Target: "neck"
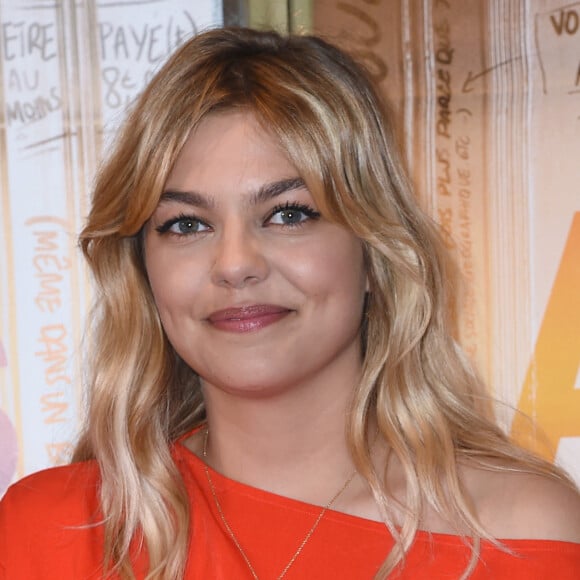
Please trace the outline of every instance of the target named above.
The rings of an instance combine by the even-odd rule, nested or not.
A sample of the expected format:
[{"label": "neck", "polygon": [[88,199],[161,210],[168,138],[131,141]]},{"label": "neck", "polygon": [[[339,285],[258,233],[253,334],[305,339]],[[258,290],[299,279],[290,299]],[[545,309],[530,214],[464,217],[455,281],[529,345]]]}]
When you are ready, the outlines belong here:
[{"label": "neck", "polygon": [[[288,497],[321,505],[327,503],[330,494],[337,490],[353,470],[345,435],[345,423],[357,375],[335,383],[327,381],[296,387],[272,397],[249,398],[233,395],[210,385],[204,385],[208,419],[207,463],[225,475],[240,482]],[[202,437],[197,440],[195,451],[201,455]]]}]

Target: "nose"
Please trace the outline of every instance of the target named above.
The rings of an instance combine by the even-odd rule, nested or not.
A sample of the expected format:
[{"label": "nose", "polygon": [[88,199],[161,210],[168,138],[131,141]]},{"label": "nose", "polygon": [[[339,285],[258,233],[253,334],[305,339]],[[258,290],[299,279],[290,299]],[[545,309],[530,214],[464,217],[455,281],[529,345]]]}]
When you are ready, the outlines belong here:
[{"label": "nose", "polygon": [[224,228],[215,241],[215,257],[212,268],[212,282],[219,286],[240,289],[250,284],[254,284],[263,280],[267,277],[269,270],[268,262],[264,253],[263,241],[259,240],[259,235],[246,229],[240,225],[233,225]]}]

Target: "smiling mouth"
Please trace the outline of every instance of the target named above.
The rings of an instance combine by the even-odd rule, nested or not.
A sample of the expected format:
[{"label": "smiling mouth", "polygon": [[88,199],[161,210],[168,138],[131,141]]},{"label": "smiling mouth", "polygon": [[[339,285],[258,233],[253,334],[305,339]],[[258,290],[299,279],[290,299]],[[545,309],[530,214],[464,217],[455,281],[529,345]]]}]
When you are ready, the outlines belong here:
[{"label": "smiling mouth", "polygon": [[253,305],[236,308],[230,308],[214,312],[209,316],[207,320],[214,328],[228,332],[245,333],[259,330],[277,322],[289,314],[294,311],[284,307],[273,305]]}]

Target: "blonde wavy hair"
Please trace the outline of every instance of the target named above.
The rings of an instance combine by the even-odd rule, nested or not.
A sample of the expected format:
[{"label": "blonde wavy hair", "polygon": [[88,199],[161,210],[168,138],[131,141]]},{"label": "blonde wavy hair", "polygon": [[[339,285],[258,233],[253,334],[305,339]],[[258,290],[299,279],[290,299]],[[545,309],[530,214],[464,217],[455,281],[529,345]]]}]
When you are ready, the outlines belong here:
[{"label": "blonde wavy hair", "polygon": [[[346,426],[351,455],[361,475],[367,480],[396,543],[376,577],[383,578],[401,565],[418,529],[420,514],[426,505],[456,525],[458,533],[471,537],[472,559],[466,577],[477,561],[480,539],[494,540],[480,525],[458,477],[458,465],[466,460],[488,469],[502,469],[502,465],[566,480],[557,469],[514,445],[495,424],[488,399],[452,337],[448,321],[450,282],[435,226],[418,208],[399,157],[390,115],[364,70],[343,52],[314,36],[283,36],[247,29],[228,28],[206,31],[184,44],[158,73],[133,106],[111,154],[97,177],[89,219],[79,239],[97,284],[97,298],[89,360],[87,425],[78,443],[73,461],[97,460],[102,478],[100,493],[105,534],[104,564],[127,578],[134,577],[130,558],[135,542],[146,545],[150,566],[147,578],[174,580],[183,576],[187,554],[190,509],[185,488],[169,451],[174,440],[206,420],[198,376],[176,355],[163,330],[149,286],[142,253],[142,228],[156,208],[167,177],[188,136],[206,116],[222,110],[248,109],[279,142],[311,192],[324,216],[346,227],[363,241],[370,286],[363,329],[364,369]],[[379,439],[403,466],[407,485],[404,523],[397,527],[391,510],[385,472],[373,466],[369,436]]]}]

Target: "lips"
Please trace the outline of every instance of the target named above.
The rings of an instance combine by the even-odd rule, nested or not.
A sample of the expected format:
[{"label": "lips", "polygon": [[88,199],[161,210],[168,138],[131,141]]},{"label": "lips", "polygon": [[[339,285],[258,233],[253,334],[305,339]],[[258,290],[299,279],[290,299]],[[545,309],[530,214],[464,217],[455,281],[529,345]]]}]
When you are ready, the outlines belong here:
[{"label": "lips", "polygon": [[210,324],[217,329],[225,331],[242,333],[259,330],[280,320],[292,312],[292,310],[281,306],[267,305],[252,305],[235,308],[230,308],[214,312],[207,319]]}]

